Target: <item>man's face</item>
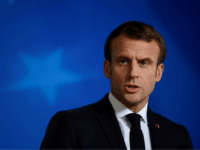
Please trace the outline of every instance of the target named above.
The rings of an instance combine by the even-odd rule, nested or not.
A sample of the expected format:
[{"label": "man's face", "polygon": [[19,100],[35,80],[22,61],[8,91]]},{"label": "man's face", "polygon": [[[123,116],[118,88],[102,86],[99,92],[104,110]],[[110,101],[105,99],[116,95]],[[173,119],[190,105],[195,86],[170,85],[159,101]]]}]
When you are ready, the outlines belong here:
[{"label": "man's face", "polygon": [[[135,106],[141,103],[141,104],[145,105],[148,100],[149,96],[154,89],[155,83],[160,81],[164,67],[163,63],[159,65],[156,72],[158,58],[160,51],[158,44],[154,41],[148,42],[141,40],[137,40],[129,38],[123,34],[113,40],[111,44],[111,52],[112,60],[111,67],[109,61],[105,59],[104,66],[104,72],[107,78],[110,78],[111,86],[111,92],[115,98],[116,98],[120,101],[127,106]],[[127,84],[135,84],[139,86],[138,90],[134,92],[127,91]]]}]

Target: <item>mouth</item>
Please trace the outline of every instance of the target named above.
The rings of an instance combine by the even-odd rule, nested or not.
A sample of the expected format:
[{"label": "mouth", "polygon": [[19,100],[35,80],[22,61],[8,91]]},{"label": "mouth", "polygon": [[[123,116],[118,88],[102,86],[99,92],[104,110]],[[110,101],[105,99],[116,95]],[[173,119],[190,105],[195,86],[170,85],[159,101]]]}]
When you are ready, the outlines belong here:
[{"label": "mouth", "polygon": [[133,86],[131,85],[126,86],[129,88],[138,88],[138,86],[136,85]]},{"label": "mouth", "polygon": [[138,92],[138,91],[140,87],[136,85],[127,85],[125,88],[127,92],[131,93],[135,93]]}]

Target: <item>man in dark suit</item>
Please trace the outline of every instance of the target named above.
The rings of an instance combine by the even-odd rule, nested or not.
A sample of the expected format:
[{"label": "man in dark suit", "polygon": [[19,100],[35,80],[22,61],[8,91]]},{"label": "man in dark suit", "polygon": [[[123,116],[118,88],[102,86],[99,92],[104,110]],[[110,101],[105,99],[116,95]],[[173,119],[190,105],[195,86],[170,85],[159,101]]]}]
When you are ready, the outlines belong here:
[{"label": "man in dark suit", "polygon": [[129,149],[193,149],[192,143],[188,131],[183,125],[179,125],[158,114],[153,112],[148,105],[149,96],[154,89],[155,83],[160,81],[163,73],[164,67],[163,63],[166,56],[166,46],[163,38],[152,26],[136,21],[131,21],[123,24],[116,28],[108,37],[105,46],[105,51],[104,72],[106,77],[110,78],[111,86],[111,92],[106,94],[100,101],[80,108],[66,111],[60,111],[53,116],[47,128],[46,133],[41,145],[40,149]]}]

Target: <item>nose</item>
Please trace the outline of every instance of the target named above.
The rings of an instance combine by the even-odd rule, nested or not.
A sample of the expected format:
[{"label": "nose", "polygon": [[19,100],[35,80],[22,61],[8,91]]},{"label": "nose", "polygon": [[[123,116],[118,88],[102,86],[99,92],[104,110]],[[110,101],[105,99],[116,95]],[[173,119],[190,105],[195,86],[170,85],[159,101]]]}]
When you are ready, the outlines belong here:
[{"label": "nose", "polygon": [[134,62],[130,64],[132,65],[129,66],[128,76],[131,78],[138,78],[139,74],[139,67],[137,63],[138,62]]}]

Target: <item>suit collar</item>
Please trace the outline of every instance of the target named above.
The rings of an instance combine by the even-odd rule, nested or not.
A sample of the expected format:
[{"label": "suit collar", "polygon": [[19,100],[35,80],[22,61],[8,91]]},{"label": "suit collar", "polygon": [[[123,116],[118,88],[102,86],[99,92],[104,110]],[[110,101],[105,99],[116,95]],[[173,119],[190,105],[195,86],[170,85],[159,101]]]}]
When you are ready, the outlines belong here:
[{"label": "suit collar", "polygon": [[[121,130],[115,114],[115,112],[108,98],[108,94],[110,93],[107,93],[101,100],[94,104],[97,111],[98,112],[96,116],[102,127],[105,132],[106,135],[110,144],[113,149],[126,149],[126,147]],[[147,115],[148,127],[149,127],[151,143],[152,149],[159,149],[161,144],[159,138],[160,140],[160,132],[162,129],[162,124],[157,117],[158,115],[151,110],[149,106],[147,108]]]}]

